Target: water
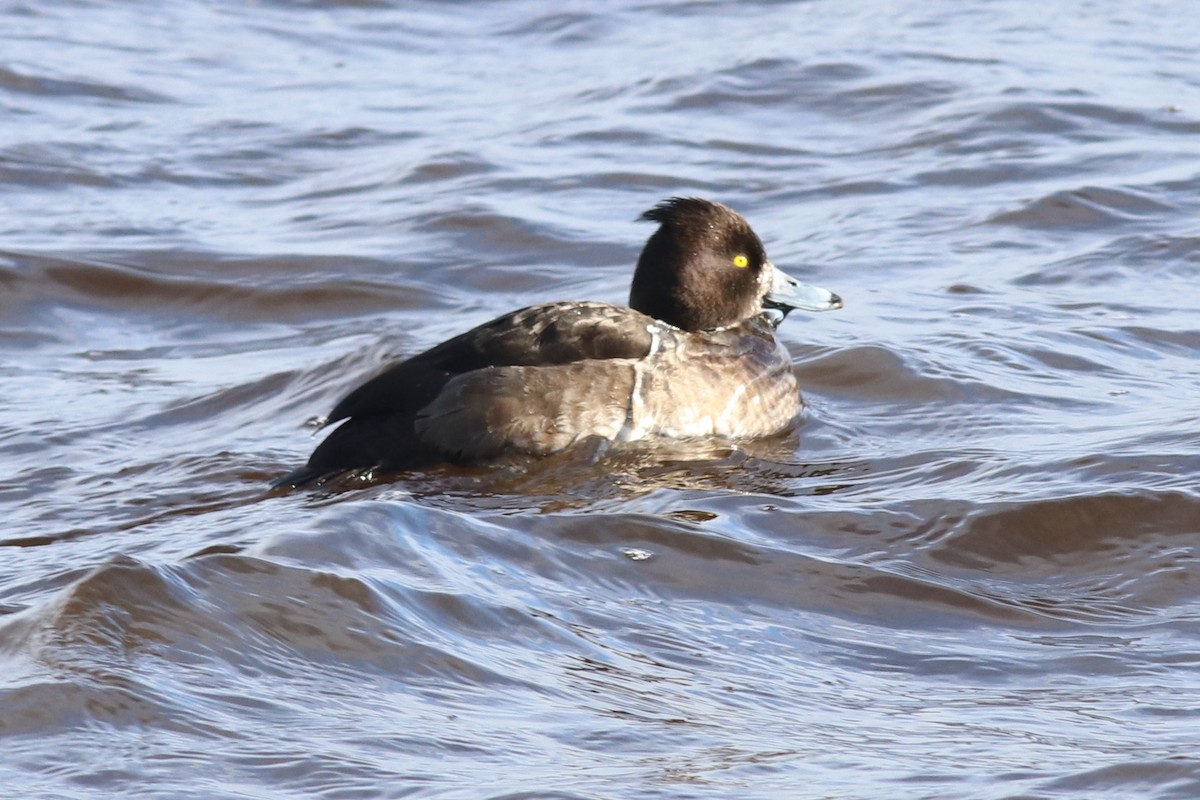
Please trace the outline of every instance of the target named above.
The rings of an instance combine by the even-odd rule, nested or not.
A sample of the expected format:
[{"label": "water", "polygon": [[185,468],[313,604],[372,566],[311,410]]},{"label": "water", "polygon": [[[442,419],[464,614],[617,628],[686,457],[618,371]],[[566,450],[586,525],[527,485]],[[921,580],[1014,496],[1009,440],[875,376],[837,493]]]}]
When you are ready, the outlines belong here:
[{"label": "water", "polygon": [[[1200,562],[1200,292],[1200,84],[1194,64],[1200,25],[1189,3],[682,3],[556,4],[502,0],[484,3],[7,3],[0,11],[0,504],[0,786],[4,797],[402,798],[1192,798],[1200,795]],[[841,294],[847,307],[783,324],[810,409],[790,438],[589,460],[570,453],[533,465],[424,472],[348,492],[270,494],[268,481],[302,462],[315,442],[304,424],[379,366],[522,304],[573,297],[622,302],[647,227],[630,220],[675,193],[712,197],[745,213],[781,267]]]}]

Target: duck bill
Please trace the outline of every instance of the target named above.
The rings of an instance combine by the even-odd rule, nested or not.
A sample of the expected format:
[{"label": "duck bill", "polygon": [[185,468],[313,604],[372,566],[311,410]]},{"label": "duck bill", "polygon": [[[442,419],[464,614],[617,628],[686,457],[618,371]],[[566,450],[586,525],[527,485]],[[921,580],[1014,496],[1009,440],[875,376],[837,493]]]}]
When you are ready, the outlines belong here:
[{"label": "duck bill", "polygon": [[799,281],[770,264],[772,275],[771,287],[763,299],[763,307],[781,311],[785,316],[790,310],[821,311],[840,309],[843,304],[839,296],[825,289]]}]

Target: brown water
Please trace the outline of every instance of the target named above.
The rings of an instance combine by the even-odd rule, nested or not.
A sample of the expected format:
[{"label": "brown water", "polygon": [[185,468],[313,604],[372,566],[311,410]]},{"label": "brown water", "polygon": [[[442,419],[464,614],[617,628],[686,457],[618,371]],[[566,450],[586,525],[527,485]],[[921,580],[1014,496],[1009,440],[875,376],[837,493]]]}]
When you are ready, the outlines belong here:
[{"label": "brown water", "polygon": [[[0,11],[0,611],[0,796],[16,798],[1200,798],[1200,61],[1200,17],[1190,3],[824,2],[550,4],[501,0],[469,3],[7,3]],[[746,213],[780,266],[843,295],[843,311],[790,318],[782,328],[811,408],[792,437],[768,442],[470,470],[438,470],[344,493],[267,494],[268,481],[302,462],[315,442],[305,424],[377,367],[519,305],[566,297],[621,301],[647,227],[630,220],[672,194],[708,195]]]}]

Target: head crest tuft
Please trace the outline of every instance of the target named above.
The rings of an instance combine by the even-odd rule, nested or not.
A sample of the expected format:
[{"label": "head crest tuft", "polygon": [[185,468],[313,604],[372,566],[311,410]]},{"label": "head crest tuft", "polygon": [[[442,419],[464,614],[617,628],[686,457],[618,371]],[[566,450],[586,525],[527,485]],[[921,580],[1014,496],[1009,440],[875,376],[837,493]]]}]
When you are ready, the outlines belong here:
[{"label": "head crest tuft", "polygon": [[641,215],[640,220],[664,223],[672,222],[683,217],[696,216],[710,216],[724,212],[728,213],[728,209],[718,203],[697,197],[673,197],[661,202]]}]

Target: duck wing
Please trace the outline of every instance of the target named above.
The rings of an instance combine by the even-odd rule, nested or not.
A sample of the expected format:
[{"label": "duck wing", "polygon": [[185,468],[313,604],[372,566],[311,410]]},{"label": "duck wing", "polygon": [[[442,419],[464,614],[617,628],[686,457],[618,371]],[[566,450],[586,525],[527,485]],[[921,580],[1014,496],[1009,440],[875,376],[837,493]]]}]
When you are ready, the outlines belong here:
[{"label": "duck wing", "polygon": [[413,413],[431,403],[454,376],[490,367],[563,365],[581,361],[645,357],[652,347],[651,317],[628,308],[595,302],[559,302],[528,307],[503,315],[384,370],[348,394],[330,412],[326,424],[348,418]]}]

